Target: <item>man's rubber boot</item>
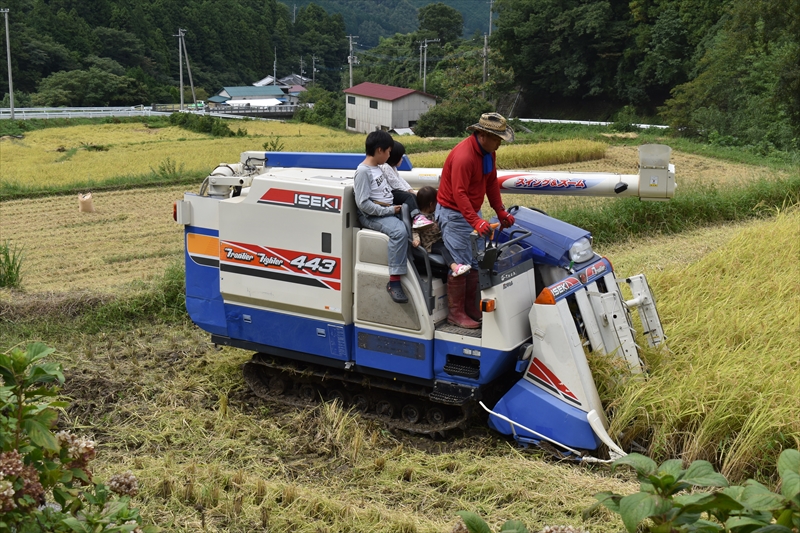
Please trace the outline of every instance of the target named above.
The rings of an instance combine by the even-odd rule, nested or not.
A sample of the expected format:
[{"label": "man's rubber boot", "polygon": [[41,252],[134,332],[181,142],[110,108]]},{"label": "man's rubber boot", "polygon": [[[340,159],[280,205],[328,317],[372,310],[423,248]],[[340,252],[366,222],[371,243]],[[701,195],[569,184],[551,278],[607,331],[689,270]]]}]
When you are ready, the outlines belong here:
[{"label": "man's rubber boot", "polygon": [[479,295],[478,284],[479,286],[479,272],[473,268],[466,276],[465,291],[465,312],[471,319],[478,322],[482,322],[482,313],[480,309],[478,301]]},{"label": "man's rubber boot", "polygon": [[466,278],[463,276],[456,277],[448,276],[447,288],[447,292],[449,312],[447,319],[448,323],[464,328],[471,329],[476,329],[480,327],[480,324],[471,319],[464,311],[464,303]]}]

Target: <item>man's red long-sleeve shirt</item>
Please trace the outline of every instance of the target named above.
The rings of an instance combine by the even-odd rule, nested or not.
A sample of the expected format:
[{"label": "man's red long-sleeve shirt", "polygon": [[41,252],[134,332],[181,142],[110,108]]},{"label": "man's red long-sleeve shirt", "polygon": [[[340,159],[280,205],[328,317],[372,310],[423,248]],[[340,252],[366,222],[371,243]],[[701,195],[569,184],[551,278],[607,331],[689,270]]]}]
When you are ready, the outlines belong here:
[{"label": "man's red long-sleeve shirt", "polygon": [[443,206],[460,212],[469,224],[474,228],[480,219],[477,214],[483,203],[485,194],[491,206],[496,212],[503,209],[496,169],[496,154],[492,152],[493,168],[489,174],[483,174],[483,152],[478,142],[477,138],[474,134],[457,144],[446,158],[440,181],[437,197],[438,203]]}]

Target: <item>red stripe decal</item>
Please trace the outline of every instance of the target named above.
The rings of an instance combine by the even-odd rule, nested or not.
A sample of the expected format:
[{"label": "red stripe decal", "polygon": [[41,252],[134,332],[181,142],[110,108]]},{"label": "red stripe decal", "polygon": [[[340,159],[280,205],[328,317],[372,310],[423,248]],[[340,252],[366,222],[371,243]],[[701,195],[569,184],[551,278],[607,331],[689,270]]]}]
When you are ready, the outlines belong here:
[{"label": "red stripe decal", "polygon": [[533,375],[544,382],[549,384],[564,395],[576,401],[579,399],[568,389],[555,374],[551,371],[537,358],[533,358],[529,370]]}]

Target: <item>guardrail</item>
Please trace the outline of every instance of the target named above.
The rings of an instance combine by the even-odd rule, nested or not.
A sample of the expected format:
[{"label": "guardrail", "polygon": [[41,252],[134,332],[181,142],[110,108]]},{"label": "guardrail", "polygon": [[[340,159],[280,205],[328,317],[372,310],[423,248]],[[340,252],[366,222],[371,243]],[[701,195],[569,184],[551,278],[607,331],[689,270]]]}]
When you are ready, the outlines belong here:
[{"label": "guardrail", "polygon": [[[160,115],[164,113],[154,112],[150,106],[143,106],[98,107],[46,107],[14,108],[14,120],[62,118],[92,118],[122,116],[141,116]],[[0,108],[0,119],[11,119],[11,112],[10,108]]]},{"label": "guardrail", "polygon": [[[44,107],[14,108],[14,120],[66,118],[89,118],[168,115],[180,111],[180,104],[153,104],[149,106],[87,107]],[[184,105],[184,112],[199,114],[205,114],[222,118],[291,118],[300,105],[261,106],[229,106],[207,107],[197,110],[189,109]],[[0,120],[11,118],[11,108],[0,108]]]},{"label": "guardrail", "polygon": [[[608,126],[615,123],[611,122],[587,121],[567,120],[545,119],[519,118],[519,120],[523,122],[545,123],[560,124],[596,125],[603,126]],[[634,124],[635,127],[645,129],[652,128],[665,129],[669,127],[665,125],[641,124]]]},{"label": "guardrail", "polygon": [[300,106],[298,105],[278,105],[276,106],[225,106],[207,107],[206,111],[210,114],[219,116],[230,115],[266,117],[275,116],[293,116],[296,111]]}]

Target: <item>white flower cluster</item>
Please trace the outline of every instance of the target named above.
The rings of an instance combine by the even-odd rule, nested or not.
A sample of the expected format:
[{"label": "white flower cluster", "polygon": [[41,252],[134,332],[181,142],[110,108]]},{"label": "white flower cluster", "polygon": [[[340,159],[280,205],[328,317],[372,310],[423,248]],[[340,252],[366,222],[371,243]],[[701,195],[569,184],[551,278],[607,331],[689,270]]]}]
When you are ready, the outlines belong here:
[{"label": "white flower cluster", "polygon": [[22,461],[22,457],[16,449],[6,452],[0,453],[0,478],[5,477],[11,477],[20,475],[24,466]]},{"label": "white flower cluster", "polygon": [[135,496],[138,492],[138,482],[132,471],[126,471],[125,473],[113,475],[109,480],[108,485],[109,489],[113,492],[120,495]]},{"label": "white flower cluster", "polygon": [[0,480],[0,511],[7,512],[17,508],[13,498],[15,493],[12,482],[6,480]]},{"label": "white flower cluster", "polygon": [[67,446],[67,452],[69,457],[76,460],[78,459],[89,460],[95,456],[95,442],[85,437],[80,437],[72,434],[67,431],[61,431],[56,434],[58,442],[62,447]]}]

